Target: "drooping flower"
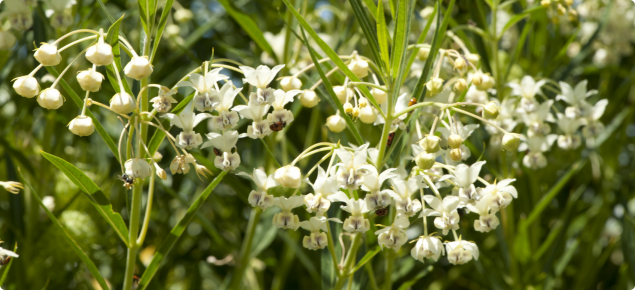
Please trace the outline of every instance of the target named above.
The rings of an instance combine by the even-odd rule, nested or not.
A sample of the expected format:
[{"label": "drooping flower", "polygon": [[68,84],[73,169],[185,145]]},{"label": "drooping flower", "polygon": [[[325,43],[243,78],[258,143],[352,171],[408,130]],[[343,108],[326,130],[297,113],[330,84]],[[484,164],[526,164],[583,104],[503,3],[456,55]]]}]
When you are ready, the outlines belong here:
[{"label": "drooping flower", "polygon": [[457,230],[459,227],[460,216],[458,215],[457,208],[459,204],[459,198],[455,196],[447,196],[442,200],[435,196],[425,194],[423,198],[431,208],[425,208],[421,213],[419,217],[421,218],[431,216],[436,216],[434,223],[435,227],[442,230],[444,236],[451,230]]},{"label": "drooping flower", "polygon": [[378,243],[381,248],[385,247],[393,249],[396,251],[407,241],[407,236],[405,230],[409,226],[409,222],[407,218],[403,215],[399,215],[395,220],[392,225],[380,230],[376,231],[375,234],[378,235]]},{"label": "drooping flower", "polygon": [[151,65],[147,56],[134,56],[126,66],[125,65],[124,71],[125,75],[131,78],[136,80],[140,80],[147,77],[151,75],[153,71],[153,66]]},{"label": "drooping flower", "polygon": [[311,232],[312,233],[308,236],[303,237],[303,246],[308,249],[313,250],[317,250],[325,248],[328,244],[328,237],[327,239],[328,229],[326,223],[329,221],[334,221],[340,223],[342,222],[336,218],[316,217],[311,217],[310,220],[301,222],[300,225],[302,228]]},{"label": "drooping flower", "polygon": [[299,217],[290,211],[295,208],[303,205],[304,196],[300,195],[301,196],[292,196],[288,198],[284,197],[276,197],[273,201],[273,205],[281,209],[282,211],[274,215],[273,219],[273,223],[276,227],[284,229],[291,229],[296,230],[300,225]]},{"label": "drooping flower", "polygon": [[193,131],[194,127],[195,127],[202,121],[213,116],[207,113],[196,114],[191,111],[191,107],[188,106],[178,115],[171,113],[167,113],[162,117],[169,119],[172,125],[184,130],[176,136],[177,142],[177,146],[187,149],[196,148],[203,143],[201,134]]},{"label": "drooping flower", "polygon": [[479,256],[479,251],[477,245],[472,242],[462,240],[445,243],[446,247],[448,260],[451,264],[458,265],[464,264],[472,260],[473,257],[477,261]]},{"label": "drooping flower", "polygon": [[569,150],[578,148],[581,144],[581,138],[575,134],[582,125],[581,120],[576,118],[571,118],[559,113],[557,115],[558,118],[557,123],[563,134],[558,136],[557,143],[560,148],[564,150]]},{"label": "drooping flower", "polygon": [[93,122],[91,118],[86,116],[79,116],[74,119],[68,124],[69,130],[74,134],[80,136],[87,136],[91,135],[94,131],[95,130]]},{"label": "drooping flower", "polygon": [[496,211],[492,209],[493,197],[490,195],[482,198],[474,204],[468,204],[467,207],[470,211],[479,214],[479,219],[474,221],[474,227],[476,231],[483,232],[488,232],[494,229],[498,226],[500,222],[496,216]]},{"label": "drooping flower", "polygon": [[313,188],[315,194],[311,193],[307,194],[304,199],[304,203],[307,207],[307,211],[311,213],[315,212],[319,215],[323,215],[329,208],[332,202],[339,201],[345,201],[349,199],[343,192],[339,191],[339,186],[337,180],[333,177],[327,177],[326,172],[320,167],[318,167],[318,176],[313,184],[309,183]]},{"label": "drooping flower", "polygon": [[389,193],[388,194],[389,189],[381,190],[382,185],[387,179],[394,178],[398,175],[392,172],[396,169],[392,168],[393,169],[388,169],[378,175],[374,174],[367,174],[364,178],[361,186],[362,190],[369,192],[365,196],[365,200],[367,204],[368,211],[374,211],[375,209],[384,208],[390,205],[391,199]]},{"label": "drooping flower", "polygon": [[367,152],[368,144],[364,144],[356,149],[354,153],[351,153],[344,149],[336,149],[335,152],[341,161],[340,163],[336,164],[334,168],[337,168],[336,176],[341,187],[357,190],[362,183],[364,175],[369,174],[377,174],[377,169],[373,166],[367,163]]},{"label": "drooping flower", "polygon": [[480,171],[482,167],[487,161],[479,161],[469,166],[462,164],[457,165],[453,174],[454,175],[446,175],[441,178],[441,181],[447,179],[451,179],[455,181],[457,187],[459,187],[459,197],[462,204],[465,204],[476,201],[480,198],[473,183],[477,180]]},{"label": "drooping flower", "polygon": [[299,188],[301,184],[301,179],[302,175],[301,171],[297,166],[288,165],[275,170],[274,177],[277,182],[284,187],[295,188]]},{"label": "drooping flower", "polygon": [[176,94],[177,90],[173,89],[171,90],[166,87],[162,87],[159,91],[159,96],[155,97],[150,100],[153,104],[152,103],[153,108],[157,110],[157,112],[164,113],[168,112],[170,110],[173,103],[177,103],[177,100],[172,97],[172,95]]},{"label": "drooping flower", "polygon": [[445,250],[441,241],[438,237],[432,236],[421,236],[417,241],[415,245],[411,251],[411,256],[415,259],[425,263],[425,258],[433,260],[436,262],[441,255],[445,255]]},{"label": "drooping flower", "polygon": [[124,165],[125,169],[125,174],[134,179],[139,178],[143,179],[148,177],[152,175],[152,170],[150,164],[144,159],[137,158],[133,158],[126,161]]},{"label": "drooping flower", "polygon": [[177,84],[177,87],[188,86],[196,90],[196,93],[193,100],[193,104],[196,109],[200,111],[213,111],[220,102],[219,92],[216,85],[218,81],[228,79],[228,76],[221,74],[222,68],[217,68],[206,73],[205,76],[194,73],[189,75],[189,81],[183,81]]}]

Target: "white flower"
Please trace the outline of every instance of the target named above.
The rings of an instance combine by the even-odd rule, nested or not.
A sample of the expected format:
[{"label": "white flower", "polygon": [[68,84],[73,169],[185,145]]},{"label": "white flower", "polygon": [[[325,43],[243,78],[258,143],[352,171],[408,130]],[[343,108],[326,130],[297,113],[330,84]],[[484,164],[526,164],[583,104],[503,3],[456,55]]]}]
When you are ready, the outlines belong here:
[{"label": "white flower", "polygon": [[365,176],[362,182],[361,189],[368,192],[365,196],[365,200],[367,204],[367,208],[371,211],[379,208],[383,208],[387,207],[391,203],[391,199],[388,192],[390,191],[389,189],[381,190],[382,184],[389,178],[395,178],[396,174],[392,172],[396,169],[392,168],[393,169],[388,169],[378,175],[374,174],[369,174]]},{"label": "white flower", "polygon": [[98,66],[104,66],[109,65],[113,62],[114,58],[112,51],[112,47],[108,44],[104,42],[103,36],[100,36],[97,44],[94,45],[88,48],[85,55],[87,60],[94,64]]},{"label": "white flower", "polygon": [[134,98],[130,95],[124,91],[120,91],[122,92],[116,94],[111,98],[110,103],[110,108],[115,112],[121,114],[127,114],[133,112],[136,108],[136,103]]},{"label": "white flower", "polygon": [[137,158],[133,158],[126,161],[124,165],[125,169],[125,174],[134,179],[138,178],[142,179],[151,176],[152,170],[150,164],[144,159]]},{"label": "white flower", "polygon": [[12,251],[8,250],[5,249],[0,247],[0,260],[4,260],[8,258],[6,257],[11,257],[18,258],[19,256],[19,255]]},{"label": "white flower", "polygon": [[52,88],[48,88],[40,92],[37,99],[38,104],[42,107],[48,109],[57,109],[63,105],[64,100],[59,90]]},{"label": "white flower", "polygon": [[101,84],[104,79],[104,76],[92,68],[87,70],[79,72],[76,78],[82,90],[86,91],[95,92],[99,91]]},{"label": "white flower", "polygon": [[214,160],[214,163],[215,167],[224,171],[232,171],[234,170],[240,165],[241,161],[239,154],[236,152],[232,153],[228,152],[223,152],[221,156],[216,156]]},{"label": "white flower", "polygon": [[349,97],[353,96],[354,92],[352,88],[348,88],[344,86],[333,86],[333,90],[340,102],[340,103],[345,104],[347,101]]},{"label": "white flower", "polygon": [[288,103],[293,101],[294,97],[303,91],[297,90],[293,90],[286,92],[282,90],[274,90],[274,99],[272,103],[271,103],[274,109],[267,117],[267,120],[271,123],[277,123],[282,122],[284,127],[295,119],[291,111],[284,109],[284,106]]},{"label": "white flower", "polygon": [[492,209],[493,197],[490,195],[481,199],[473,205],[468,203],[467,207],[470,211],[479,214],[479,219],[474,221],[474,227],[476,231],[483,232],[488,232],[493,229],[494,229],[499,225],[499,221],[495,214],[496,211]]},{"label": "white flower", "polygon": [[210,140],[202,144],[201,148],[205,148],[211,146],[223,152],[231,152],[234,147],[235,147],[237,142],[240,137],[237,131],[230,130],[223,133],[224,134],[214,133],[209,133],[206,135]]},{"label": "white flower", "polygon": [[529,112],[520,108],[518,111],[520,113],[524,123],[526,124],[530,131],[534,133],[547,134],[550,132],[550,127],[544,123],[547,122],[551,122],[555,121],[552,114],[550,112],[551,107],[553,103],[553,100],[549,100],[540,104],[536,110]]},{"label": "white flower", "polygon": [[274,174],[274,177],[277,182],[284,187],[295,188],[299,188],[301,184],[301,180],[302,174],[299,168],[291,165],[287,165],[276,170]]},{"label": "white flower", "polygon": [[44,66],[53,66],[58,65],[61,61],[61,56],[56,45],[46,44],[48,43],[43,43],[35,52],[34,56],[38,62],[39,62]]},{"label": "white flower", "polygon": [[335,152],[341,161],[340,163],[336,164],[333,169],[337,168],[337,178],[340,186],[350,189],[357,189],[363,181],[363,176],[366,174],[377,174],[377,171],[375,167],[367,163],[367,152],[368,144],[364,144],[356,149],[353,154],[344,149],[336,149]]},{"label": "white flower", "polygon": [[453,174],[454,175],[446,175],[441,178],[440,181],[451,179],[455,181],[457,187],[459,187],[459,197],[463,205],[480,199],[480,197],[473,184],[477,179],[480,171],[482,167],[487,161],[479,161],[470,166],[463,164],[457,165]]},{"label": "white flower", "polygon": [[250,125],[248,126],[246,135],[251,138],[254,139],[260,138],[261,139],[267,136],[272,133],[269,122],[267,120],[263,120],[261,121],[255,121]]},{"label": "white flower", "polygon": [[346,121],[340,115],[336,114],[336,115],[329,116],[326,121],[326,125],[329,130],[335,133],[339,133],[343,131],[347,126]]},{"label": "white flower", "polygon": [[280,208],[282,211],[274,215],[273,219],[273,223],[276,227],[284,229],[291,229],[296,230],[300,226],[299,217],[291,213],[291,210],[297,207],[302,206],[303,202],[303,196],[292,196],[288,198],[284,197],[278,197],[274,198],[273,205]]},{"label": "white flower", "polygon": [[250,119],[255,121],[259,121],[263,119],[263,118],[267,113],[270,107],[270,105],[266,103],[261,103],[256,100],[256,94],[252,92],[250,95],[250,99],[247,105],[240,105],[236,106],[231,110],[237,111],[244,118]]},{"label": "white flower", "polygon": [[177,87],[188,86],[194,88],[197,92],[193,100],[194,107],[200,111],[213,111],[220,102],[219,93],[216,89],[216,83],[220,80],[224,80],[228,79],[228,76],[221,74],[222,67],[206,72],[208,73],[204,76],[194,73],[189,75],[190,81],[183,81],[177,84]]},{"label": "white flower", "polygon": [[221,88],[219,92],[220,104],[216,107],[216,111],[220,114],[217,116],[211,116],[211,122],[212,128],[216,130],[224,130],[232,128],[236,125],[239,120],[238,113],[234,111],[230,111],[230,109],[233,105],[234,99],[240,92],[243,88],[238,88],[234,89],[231,81],[227,81]]},{"label": "white flower", "polygon": [[467,241],[459,240],[445,243],[447,250],[447,254],[448,260],[451,264],[458,265],[464,264],[468,262],[473,259],[478,260],[479,255],[479,251],[477,246],[475,243]]},{"label": "white flower", "polygon": [[587,80],[584,80],[576,85],[575,89],[568,84],[564,82],[559,82],[561,90],[561,94],[556,96],[556,100],[562,100],[573,106],[579,107],[582,101],[583,101],[590,96],[597,93],[596,89],[587,92]]},{"label": "white flower", "polygon": [[436,216],[434,223],[437,228],[443,230],[443,235],[447,234],[449,230],[457,230],[459,227],[459,222],[460,218],[457,211],[457,208],[459,204],[459,198],[455,196],[446,196],[442,201],[437,197],[430,195],[424,195],[423,198],[431,208],[425,208],[421,213],[419,217]]},{"label": "white flower", "polygon": [[272,195],[267,194],[267,190],[278,185],[274,179],[272,175],[267,176],[263,169],[254,169],[252,176],[243,172],[237,173],[238,175],[250,178],[253,180],[257,187],[257,190],[252,190],[249,195],[248,201],[253,207],[257,206],[264,210],[272,206],[274,198]]},{"label": "white flower", "polygon": [[304,199],[304,203],[306,206],[309,213],[315,212],[319,215],[324,214],[329,209],[331,202],[340,201],[346,201],[348,198],[343,192],[339,191],[339,186],[337,180],[333,177],[327,177],[326,172],[320,167],[318,167],[318,176],[313,184],[309,183],[312,187],[315,194],[311,193],[307,194]]},{"label": "white flower", "polygon": [[441,255],[445,255],[445,250],[442,243],[438,237],[430,236],[425,237],[421,236],[417,241],[415,245],[411,250],[411,254],[413,258],[422,262],[426,262],[424,260],[425,258],[433,260],[436,262]]},{"label": "white flower", "polygon": [[384,90],[376,89],[378,88],[374,88],[370,91],[371,93],[371,94],[374,98],[377,103],[378,104],[384,104],[387,98],[387,94]]},{"label": "white flower", "polygon": [[37,81],[38,80],[31,76],[22,76],[14,79],[13,87],[17,93],[21,96],[28,98],[32,98],[38,95],[40,91],[40,87]]},{"label": "white flower", "polygon": [[541,88],[546,82],[546,80],[541,80],[537,82],[530,76],[526,75],[521,79],[520,84],[513,82],[508,83],[508,86],[512,88],[512,96],[520,96],[529,99],[533,99],[537,93],[541,93]]},{"label": "white flower", "polygon": [[382,249],[385,247],[397,250],[408,240],[405,230],[409,226],[409,222],[407,218],[403,215],[399,215],[395,220],[392,225],[383,229],[376,231],[375,234],[378,235],[378,243]]},{"label": "white flower", "polygon": [[352,215],[344,221],[343,227],[347,232],[356,233],[364,233],[370,229],[370,225],[369,220],[364,218],[363,214],[369,212],[365,200],[358,200],[351,198],[346,201],[346,206],[341,206],[342,209],[350,213]]},{"label": "white flower", "polygon": [[391,182],[393,186],[393,190],[387,190],[387,192],[395,201],[398,214],[402,214],[412,218],[422,207],[421,202],[417,199],[412,200],[411,195],[419,192],[419,189],[426,187],[422,181],[422,175],[417,175],[419,176],[412,177],[406,181],[398,178],[392,178]]},{"label": "white flower", "polygon": [[517,179],[505,179],[496,183],[488,185],[483,189],[476,189],[481,191],[480,196],[485,197],[489,196],[493,199],[490,200],[491,204],[490,207],[494,212],[504,208],[508,206],[511,202],[513,198],[517,198],[518,193],[515,187],[509,184]]},{"label": "white flower", "polygon": [[15,194],[19,193],[20,189],[24,189],[23,185],[21,183],[13,181],[6,181],[4,182],[0,181],[0,186],[1,186],[6,190],[11,193]]},{"label": "white flower", "polygon": [[579,127],[583,125],[580,119],[566,117],[565,115],[558,113],[558,118],[557,123],[559,127],[563,132],[563,135],[558,136],[558,146],[564,150],[577,149],[581,144],[581,138],[575,134]]},{"label": "white flower", "polygon": [[86,116],[79,116],[74,119],[68,124],[69,130],[76,135],[81,136],[88,136],[90,135],[95,131],[93,122],[91,118]]},{"label": "white flower", "polygon": [[195,163],[195,160],[191,154],[186,154],[188,155],[182,155],[176,156],[174,160],[171,162],[170,166],[170,170],[172,174],[186,174],[190,171],[190,167],[189,163]]},{"label": "white flower", "polygon": [[134,56],[130,61],[125,67],[124,70],[125,75],[131,78],[136,80],[140,80],[147,77],[151,75],[153,71],[153,68],[149,61],[147,56]]},{"label": "white flower", "polygon": [[325,248],[328,244],[328,240],[327,233],[328,230],[326,222],[330,221],[334,221],[340,223],[342,222],[339,219],[335,218],[315,217],[311,217],[309,221],[304,221],[299,224],[302,228],[311,232],[310,236],[305,236],[303,239],[303,246],[308,249],[312,250],[316,250]]},{"label": "white flower", "polygon": [[285,91],[296,90],[301,89],[302,85],[302,84],[301,80],[296,77],[292,76],[288,77],[285,77],[280,80],[280,84],[281,88]]},{"label": "white flower", "polygon": [[242,70],[245,77],[244,81],[257,88],[257,98],[258,102],[263,103],[271,103],[273,96],[273,89],[267,88],[270,83],[275,77],[276,75],[285,65],[280,65],[276,66],[272,69],[264,65],[260,65],[255,69],[250,67],[244,66],[238,67]]},{"label": "white flower", "polygon": [[369,66],[368,62],[362,59],[359,55],[355,54],[351,60],[347,67],[359,78],[362,78],[367,76],[368,74]]},{"label": "white flower", "polygon": [[184,130],[177,136],[177,146],[187,149],[196,148],[202,144],[202,137],[199,133],[195,133],[193,130],[200,122],[207,118],[211,117],[211,115],[206,113],[196,114],[191,111],[191,107],[188,106],[178,115],[170,113],[165,114],[163,117],[169,119],[172,126],[176,126]]},{"label": "white flower", "polygon": [[193,12],[188,9],[184,8],[180,8],[176,10],[173,16],[176,21],[180,23],[185,23],[190,21],[193,17]]},{"label": "white flower", "polygon": [[546,167],[547,163],[547,160],[545,156],[541,152],[529,151],[528,154],[523,157],[523,165],[531,169],[535,170],[540,169]]},{"label": "white flower", "polygon": [[159,92],[158,96],[153,98],[149,101],[153,103],[152,107],[158,111],[156,112],[165,113],[170,110],[172,104],[178,102],[171,96],[177,93],[176,89],[171,90],[165,87],[162,87]]}]

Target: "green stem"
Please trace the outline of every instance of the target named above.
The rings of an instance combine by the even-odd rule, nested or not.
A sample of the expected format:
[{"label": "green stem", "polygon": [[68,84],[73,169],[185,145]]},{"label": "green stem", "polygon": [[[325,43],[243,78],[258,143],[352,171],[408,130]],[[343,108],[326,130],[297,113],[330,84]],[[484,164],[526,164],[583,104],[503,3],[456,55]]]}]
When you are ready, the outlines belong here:
[{"label": "green stem", "polygon": [[327,235],[328,243],[328,249],[332,257],[334,265],[336,265],[336,274],[339,279],[342,275],[342,273],[339,268],[339,262],[336,255],[334,246],[335,246],[332,236],[332,234],[329,222],[326,222],[328,231]]},{"label": "green stem", "polygon": [[155,179],[156,175],[154,167],[152,169],[152,175],[150,179],[147,202],[146,211],[140,235],[136,242],[138,248],[142,246],[146,236],[152,209],[153,199],[155,184]]},{"label": "green stem", "polygon": [[260,215],[263,211],[259,208],[254,208],[251,213],[250,218],[248,223],[248,227],[245,239],[242,244],[240,255],[240,259],[238,263],[237,268],[232,277],[229,289],[234,290],[240,289],[242,277],[249,263],[250,257],[250,252],[256,227],[258,223]]},{"label": "green stem", "polygon": [[392,276],[395,253],[393,250],[388,249],[387,251],[386,264],[386,269],[384,281],[384,289],[386,290],[390,290],[392,286]]},{"label": "green stem", "polygon": [[141,208],[140,207],[142,199],[143,190],[142,186],[142,182],[138,182],[133,189],[133,195],[131,207],[131,212],[129,224],[129,235],[130,247],[128,248],[127,255],[126,272],[125,270],[124,284],[123,289],[132,289],[132,285],[133,279],[136,260],[136,254],[139,247],[135,242],[139,231],[139,221]]},{"label": "green stem", "polygon": [[360,244],[361,238],[361,234],[357,233],[355,236],[345,260],[343,270],[343,276],[339,277],[337,283],[333,289],[340,290],[352,274],[350,270],[353,264],[356,260],[357,254],[357,250]]},{"label": "green stem", "polygon": [[282,167],[282,166],[277,160],[275,156],[267,144],[264,140],[265,139],[260,138],[260,139],[266,150],[270,155],[272,159],[277,167],[278,168]]}]

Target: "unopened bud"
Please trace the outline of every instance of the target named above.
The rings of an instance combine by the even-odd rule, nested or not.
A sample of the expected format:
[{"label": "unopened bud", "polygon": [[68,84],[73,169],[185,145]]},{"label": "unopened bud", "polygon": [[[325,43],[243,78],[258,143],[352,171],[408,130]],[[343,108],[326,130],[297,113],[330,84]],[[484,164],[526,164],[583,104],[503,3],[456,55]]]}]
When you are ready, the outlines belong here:
[{"label": "unopened bud", "polygon": [[455,148],[450,151],[450,157],[452,160],[457,162],[462,160],[462,152],[460,148]]},{"label": "unopened bud", "polygon": [[462,145],[463,141],[463,140],[460,135],[456,134],[451,134],[448,138],[448,144],[450,147],[451,148],[456,149],[460,147]]},{"label": "unopened bud", "polygon": [[551,0],[541,0],[540,4],[544,7],[546,7],[550,6],[551,2]]},{"label": "unopened bud", "polygon": [[136,80],[140,80],[147,77],[151,75],[153,71],[153,68],[149,61],[147,56],[141,56],[143,57],[136,56],[138,57],[133,57],[124,69],[125,75]]},{"label": "unopened bud", "polygon": [[59,90],[53,88],[49,88],[40,92],[37,99],[38,104],[42,107],[48,109],[57,109],[62,106],[64,101],[62,96]]},{"label": "unopened bud", "polygon": [[302,85],[302,84],[301,80],[296,77],[285,77],[281,79],[280,84],[281,88],[286,92],[293,90],[297,90],[301,89]]},{"label": "unopened bud", "polygon": [[344,112],[347,114],[352,114],[353,110],[353,108],[352,104],[351,104],[347,102],[348,103],[343,104]]},{"label": "unopened bud", "polygon": [[454,87],[453,87],[455,91],[460,92],[464,91],[467,87],[467,83],[465,79],[460,78],[455,82]]},{"label": "unopened bud", "polygon": [[69,130],[74,134],[80,136],[87,136],[91,135],[94,131],[94,125],[91,118],[86,116],[79,116],[74,119],[68,124]]},{"label": "unopened bud", "polygon": [[359,116],[360,121],[367,124],[371,124],[375,122],[379,113],[377,111],[373,106],[367,105],[360,109]]},{"label": "unopened bud", "polygon": [[315,106],[319,103],[320,99],[319,98],[315,92],[311,90],[305,90],[300,96],[299,98],[300,102],[304,107],[311,108]]},{"label": "unopened bud", "polygon": [[348,66],[348,67],[358,78],[362,78],[367,76],[368,74],[369,66],[368,62],[362,59],[359,55],[355,55],[351,60]]},{"label": "unopened bud", "polygon": [[435,163],[435,158],[434,154],[424,152],[422,153],[421,153],[415,157],[415,162],[420,169],[425,170],[432,168],[432,167]]},{"label": "unopened bud", "polygon": [[82,90],[91,92],[95,92],[99,91],[101,84],[104,79],[104,76],[92,68],[87,70],[79,72],[77,76],[77,80]]},{"label": "unopened bud", "polygon": [[432,78],[426,85],[426,86],[428,90],[433,95],[440,93],[442,90],[443,92],[443,79],[439,78]]},{"label": "unopened bud", "polygon": [[420,141],[419,144],[423,149],[424,150],[429,153],[434,153],[440,150],[440,143],[441,139],[437,136],[433,135],[428,135]]},{"label": "unopened bud", "polygon": [[347,125],[345,121],[341,116],[337,115],[333,115],[329,117],[328,117],[326,121],[326,125],[329,130],[335,133],[339,133],[343,131],[346,127]]},{"label": "unopened bud", "polygon": [[13,87],[17,93],[21,96],[28,98],[34,97],[38,95],[40,91],[40,87],[37,81],[38,80],[31,76],[24,76],[16,79],[14,81]]},{"label": "unopened bud", "polygon": [[375,88],[374,87],[371,91],[371,93],[377,103],[377,104],[381,104],[385,103],[387,98],[387,94],[385,91]]},{"label": "unopened bud", "polygon": [[420,48],[417,54],[417,58],[422,61],[423,61],[427,60],[430,52],[430,48],[428,48],[422,47],[424,48]]},{"label": "unopened bud", "polygon": [[499,113],[499,108],[496,103],[492,102],[489,102],[488,104],[483,107],[482,116],[487,119],[495,119],[498,117]]},{"label": "unopened bud", "polygon": [[454,61],[454,68],[459,71],[460,71],[464,70],[467,66],[467,64],[463,58],[461,56]]},{"label": "unopened bud", "polygon": [[156,163],[154,163],[155,171],[156,175],[163,180],[167,180],[167,175],[165,171]]},{"label": "unopened bud", "polygon": [[477,86],[481,85],[483,81],[483,78],[482,74],[477,72],[472,77],[472,84],[476,85]]},{"label": "unopened bud", "polygon": [[354,107],[351,113],[351,114],[353,118],[357,118],[359,116],[360,112],[360,111],[359,107]]},{"label": "unopened bud", "polygon": [[502,149],[506,151],[509,151],[516,152],[520,144],[520,135],[515,133],[507,133],[503,136],[502,143]]},{"label": "unopened bud", "polygon": [[344,87],[345,86],[335,86],[334,85],[333,90],[341,103],[343,104],[347,102],[348,96],[350,96],[353,94],[352,89]]},{"label": "unopened bud", "polygon": [[61,61],[61,56],[58,50],[57,46],[49,44],[43,43],[35,52],[34,56],[38,62],[39,62],[44,66],[53,66],[58,65]]}]

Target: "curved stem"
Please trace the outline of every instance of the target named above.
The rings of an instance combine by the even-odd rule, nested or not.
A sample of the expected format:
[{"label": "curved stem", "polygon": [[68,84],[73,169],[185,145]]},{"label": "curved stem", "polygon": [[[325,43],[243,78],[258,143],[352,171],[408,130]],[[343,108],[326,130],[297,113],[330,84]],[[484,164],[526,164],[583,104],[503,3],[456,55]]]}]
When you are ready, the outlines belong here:
[{"label": "curved stem", "polygon": [[156,175],[154,165],[152,168],[152,174],[150,178],[147,203],[146,211],[141,232],[136,242],[137,248],[142,246],[146,236],[150,218],[152,207]]},{"label": "curved stem", "polygon": [[89,48],[87,47],[78,54],[68,65],[59,75],[50,88],[52,88],[54,89],[56,85],[57,85],[59,81],[63,76],[70,68],[73,64],[79,57],[83,55],[83,53]]},{"label": "curved stem", "polygon": [[101,34],[97,31],[89,29],[79,29],[68,33],[65,35],[56,40],[53,44],[54,45],[56,45],[64,39],[74,34],[87,32],[85,33],[91,33],[96,34],[95,38]]},{"label": "curved stem", "polygon": [[502,132],[502,133],[507,134],[508,132],[495,124],[494,124],[488,120],[485,119],[481,117],[466,111],[456,108],[452,107],[451,109],[453,110],[464,114],[480,120],[494,127]]}]

